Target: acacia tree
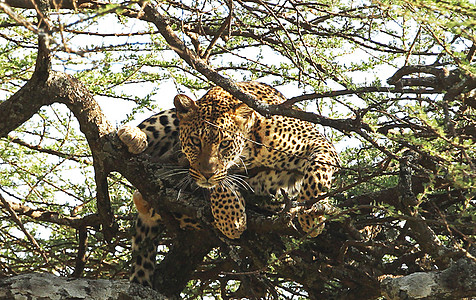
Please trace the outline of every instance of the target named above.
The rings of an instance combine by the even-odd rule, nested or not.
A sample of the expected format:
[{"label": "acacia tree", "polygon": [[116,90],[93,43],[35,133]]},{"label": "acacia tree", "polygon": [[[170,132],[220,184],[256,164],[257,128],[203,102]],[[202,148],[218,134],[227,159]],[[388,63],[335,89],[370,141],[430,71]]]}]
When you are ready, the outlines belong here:
[{"label": "acacia tree", "polygon": [[[0,45],[2,101],[0,105],[0,219],[0,275],[7,276],[38,271],[74,277],[103,278],[125,278],[129,270],[131,225],[135,215],[129,197],[135,187],[165,216],[159,240],[160,253],[155,282],[157,290],[169,297],[185,297],[250,298],[375,299],[382,296],[390,298],[462,298],[476,295],[474,236],[475,232],[475,146],[476,135],[475,6],[465,1],[309,1],[160,1],[156,2],[96,1],[1,0]],[[221,86],[263,115],[282,114],[319,124],[341,152],[342,167],[329,193],[339,211],[327,218],[325,231],[316,238],[309,238],[293,226],[289,212],[271,213],[263,210],[260,199],[247,195],[248,229],[238,241],[227,240],[214,228],[206,199],[183,192],[178,198],[175,187],[180,178],[163,175],[163,167],[153,163],[147,155],[130,155],[118,139],[110,120],[120,104],[124,113],[115,120],[121,124],[163,107],[164,95],[183,92],[200,94],[211,85]],[[239,90],[234,81],[260,80],[287,91],[290,100],[280,105],[265,105]],[[200,221],[204,230],[182,231],[172,214],[184,213]],[[295,203],[285,198],[287,205],[305,206],[313,203]],[[424,289],[416,289],[411,283],[424,283]]]}]

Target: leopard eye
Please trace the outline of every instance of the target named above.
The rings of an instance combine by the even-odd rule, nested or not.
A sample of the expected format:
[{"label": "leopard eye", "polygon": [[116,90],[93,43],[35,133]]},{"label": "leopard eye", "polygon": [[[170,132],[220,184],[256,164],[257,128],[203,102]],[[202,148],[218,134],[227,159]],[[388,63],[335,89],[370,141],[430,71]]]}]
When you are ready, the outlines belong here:
[{"label": "leopard eye", "polygon": [[199,138],[195,137],[191,137],[191,141],[193,145],[200,147],[201,146],[201,142]]},{"label": "leopard eye", "polygon": [[230,147],[232,140],[223,140],[220,144],[220,148],[225,149],[229,147]]}]

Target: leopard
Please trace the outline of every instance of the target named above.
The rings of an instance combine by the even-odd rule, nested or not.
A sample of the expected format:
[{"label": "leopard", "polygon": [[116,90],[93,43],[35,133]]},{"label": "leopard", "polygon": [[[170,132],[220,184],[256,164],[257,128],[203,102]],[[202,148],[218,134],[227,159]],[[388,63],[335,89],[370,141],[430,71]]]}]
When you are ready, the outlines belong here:
[{"label": "leopard", "polygon": [[[254,194],[275,197],[292,197],[296,203],[314,203],[311,207],[299,206],[295,211],[300,228],[311,237],[316,237],[322,232],[325,221],[325,212],[331,211],[333,207],[325,196],[331,186],[334,174],[341,167],[336,149],[320,131],[317,124],[281,115],[262,115],[219,86],[214,86],[206,94],[196,101],[184,94],[174,96],[174,108],[162,111],[140,123],[137,127],[126,125],[119,129],[118,136],[132,154],[147,153],[157,161],[164,161],[173,157],[184,162],[188,169],[187,175],[195,185],[207,191],[214,226],[227,238],[234,240],[239,239],[247,227],[246,204],[243,190],[251,190]],[[146,247],[145,255],[138,256],[134,264],[131,281],[151,286],[155,260],[153,240],[157,234],[157,224],[162,218],[138,192],[134,192],[133,198],[138,214],[135,234],[132,241],[132,251],[139,251],[141,247]],[[269,85],[254,81],[236,83],[242,91],[253,96],[260,102],[271,105],[278,105],[288,101],[283,94]],[[194,219],[177,215],[181,228],[203,229]],[[145,246],[141,245],[145,240],[149,241]]]}]

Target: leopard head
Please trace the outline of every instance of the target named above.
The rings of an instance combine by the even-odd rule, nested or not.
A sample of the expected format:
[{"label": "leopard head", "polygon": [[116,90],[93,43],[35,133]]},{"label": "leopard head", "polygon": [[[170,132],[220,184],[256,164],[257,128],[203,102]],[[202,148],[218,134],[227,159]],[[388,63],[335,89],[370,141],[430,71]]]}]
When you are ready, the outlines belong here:
[{"label": "leopard head", "polygon": [[252,126],[254,115],[254,111],[246,105],[236,101],[231,101],[232,97],[220,97],[220,93],[215,93],[211,91],[197,102],[184,95],[177,95],[174,99],[177,115],[180,122],[180,137],[182,145],[182,150],[190,164],[189,173],[199,186],[205,188],[213,188],[220,185],[227,186],[227,179],[228,171],[232,166],[240,164],[240,157],[245,146],[246,138]]}]

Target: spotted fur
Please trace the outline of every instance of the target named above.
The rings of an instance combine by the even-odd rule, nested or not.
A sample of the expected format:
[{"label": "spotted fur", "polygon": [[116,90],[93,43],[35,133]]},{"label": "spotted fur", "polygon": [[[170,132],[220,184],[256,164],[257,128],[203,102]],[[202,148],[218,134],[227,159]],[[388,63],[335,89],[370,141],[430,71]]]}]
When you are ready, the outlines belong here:
[{"label": "spotted fur", "polygon": [[[335,149],[319,132],[314,124],[283,116],[263,117],[220,87],[213,87],[197,102],[184,95],[179,95],[174,98],[175,109],[162,112],[141,123],[138,127],[124,127],[117,133],[132,153],[148,152],[157,160],[167,159],[181,152],[185,157],[189,167],[189,175],[197,185],[208,190],[212,214],[217,228],[230,239],[238,239],[246,228],[245,200],[240,192],[240,188],[252,188],[256,194],[277,196],[283,190],[289,195],[295,195],[298,202],[310,201],[325,193],[331,184],[333,173],[337,170],[339,162]],[[323,212],[329,205],[323,200],[309,208],[298,210],[298,220],[303,231],[314,237],[322,231]],[[286,100],[282,94],[270,86],[255,82],[239,83],[242,90],[269,104],[279,104]],[[149,259],[137,261],[132,279],[141,283],[150,282],[150,274],[144,274],[147,270],[143,261],[152,262],[149,254]],[[151,228],[157,220],[151,214],[151,209],[142,211],[138,206],[140,224]],[[246,180],[236,174],[252,170],[264,170],[250,173]],[[144,229],[137,228],[136,238],[145,239]],[[132,243],[136,248],[137,240]]]}]

